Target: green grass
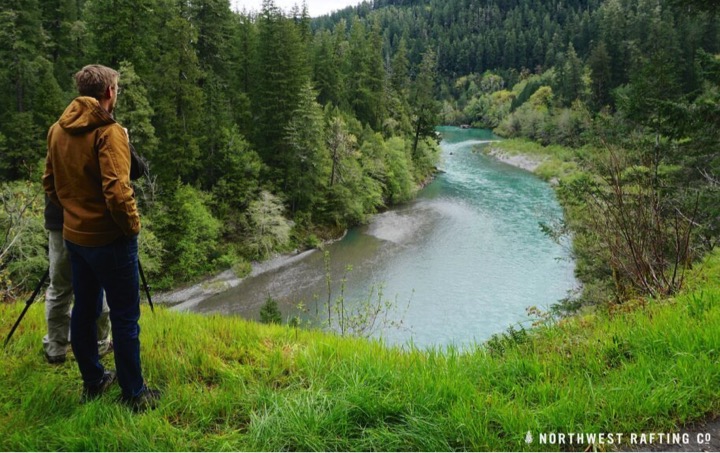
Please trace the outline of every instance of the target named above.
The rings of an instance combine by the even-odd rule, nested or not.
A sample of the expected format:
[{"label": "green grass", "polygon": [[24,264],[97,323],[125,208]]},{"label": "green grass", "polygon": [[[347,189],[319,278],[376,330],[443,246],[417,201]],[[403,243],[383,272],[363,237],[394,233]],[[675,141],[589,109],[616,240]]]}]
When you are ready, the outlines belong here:
[{"label": "green grass", "polygon": [[538,176],[545,180],[559,179],[572,174],[579,170],[576,160],[578,151],[574,149],[557,145],[543,146],[538,143],[527,139],[515,138],[493,143],[492,147],[501,150],[505,153],[511,155],[523,155],[542,158],[542,162],[534,172]]},{"label": "green grass", "polygon": [[[345,339],[319,332],[256,324],[232,317],[181,314],[158,308],[156,315],[144,310],[141,322],[142,359],[147,381],[165,392],[158,410],[136,415],[116,402],[118,387],[92,404],[79,405],[81,383],[75,361],[56,367],[45,364],[41,350],[44,321],[42,302],[32,306],[8,348],[0,354],[0,451],[79,450],[83,451],[310,450],[542,450],[562,447],[524,443],[529,429],[537,441],[539,432],[673,432],[683,425],[720,412],[720,254],[715,253],[693,271],[690,292],[666,301],[637,301],[572,318],[551,326],[540,326],[516,342],[508,335],[492,354],[481,345],[470,351],[405,351],[358,339]],[[22,309],[22,304],[0,304],[0,335],[4,338]]]}]

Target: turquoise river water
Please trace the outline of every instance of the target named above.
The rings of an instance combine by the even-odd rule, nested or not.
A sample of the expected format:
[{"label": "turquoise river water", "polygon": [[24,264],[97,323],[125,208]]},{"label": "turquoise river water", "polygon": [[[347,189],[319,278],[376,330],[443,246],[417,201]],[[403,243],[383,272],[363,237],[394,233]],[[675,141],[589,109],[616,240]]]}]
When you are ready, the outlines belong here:
[{"label": "turquoise river water", "polygon": [[[574,266],[565,247],[557,244],[543,234],[538,224],[559,219],[562,213],[551,187],[530,173],[500,162],[477,151],[477,147],[497,138],[487,130],[442,127],[442,160],[438,167],[443,171],[412,202],[375,216],[369,224],[349,231],[345,238],[328,246],[332,279],[330,300],[335,301],[341,293],[340,282],[345,274],[347,279],[343,294],[347,313],[370,299],[377,300],[377,288],[382,286],[383,299],[393,302],[386,314],[403,326],[381,326],[375,334],[390,344],[423,347],[452,345],[466,347],[519,324],[528,325],[526,307],[548,308],[575,287]],[[321,251],[311,251],[277,261],[247,278],[237,287],[207,299],[194,307],[192,311],[206,313],[219,312],[257,319],[260,308],[269,296],[278,300],[284,316],[300,314],[305,320],[326,319],[328,294],[325,263]],[[307,308],[301,312],[296,308],[300,302]]]}]

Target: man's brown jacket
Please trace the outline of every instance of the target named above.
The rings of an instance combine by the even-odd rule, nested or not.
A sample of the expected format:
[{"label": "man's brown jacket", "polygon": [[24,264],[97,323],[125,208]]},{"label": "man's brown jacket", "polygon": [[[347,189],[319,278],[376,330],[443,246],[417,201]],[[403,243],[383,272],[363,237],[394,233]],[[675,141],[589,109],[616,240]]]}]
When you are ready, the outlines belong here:
[{"label": "man's brown jacket", "polygon": [[127,133],[93,97],[77,97],[66,109],[58,121],[50,127],[47,138],[48,148],[43,184],[45,190],[51,201],[64,208],[63,237],[70,242],[83,246],[92,247],[107,245],[119,237],[137,235],[140,230],[140,219],[130,181],[131,157]]}]

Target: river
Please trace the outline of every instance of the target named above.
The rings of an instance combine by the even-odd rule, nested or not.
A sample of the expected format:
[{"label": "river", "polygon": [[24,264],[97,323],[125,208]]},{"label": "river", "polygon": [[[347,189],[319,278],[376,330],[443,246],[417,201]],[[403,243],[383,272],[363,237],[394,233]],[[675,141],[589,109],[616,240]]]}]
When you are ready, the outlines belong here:
[{"label": "river", "polygon": [[[462,348],[485,340],[511,326],[528,325],[526,307],[548,308],[575,287],[574,268],[566,247],[558,245],[542,233],[538,223],[556,220],[563,214],[551,187],[527,171],[510,166],[478,152],[476,148],[496,138],[490,131],[444,127],[438,129],[443,134],[441,172],[412,202],[375,216],[369,224],[349,231],[345,238],[328,246],[332,285],[331,302],[335,305],[342,293],[346,313],[378,299],[378,287],[390,306],[382,313],[391,319],[374,334],[390,344],[423,347],[455,345]],[[236,314],[257,320],[260,308],[268,297],[278,299],[283,316],[299,315],[307,324],[327,318],[327,266],[322,252],[312,251],[264,265],[234,288],[205,300],[192,307],[195,312]],[[345,276],[344,291],[339,287]]]}]

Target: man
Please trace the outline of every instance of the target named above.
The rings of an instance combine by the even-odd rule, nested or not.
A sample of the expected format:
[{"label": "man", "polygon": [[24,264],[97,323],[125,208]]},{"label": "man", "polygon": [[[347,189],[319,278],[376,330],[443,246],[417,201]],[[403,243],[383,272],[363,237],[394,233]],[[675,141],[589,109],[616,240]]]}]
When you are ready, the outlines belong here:
[{"label": "man", "polygon": [[70,255],[75,302],[71,317],[71,344],[84,382],[82,401],[94,399],[109,389],[116,377],[115,372],[105,370],[98,359],[96,320],[101,311],[103,289],[110,309],[117,377],[122,391],[122,400],[137,411],[155,407],[160,393],[146,387],[142,374],[140,358],[139,326],[138,235],[141,227],[139,214],[130,182],[131,154],[127,133],[112,117],[117,100],[119,75],[115,70],[99,65],[88,65],[74,76],[80,96],[74,100],[48,132],[48,149],[43,185],[50,200],[63,208],[63,236]]},{"label": "man", "polygon": [[[72,294],[71,266],[69,256],[62,237],[63,221],[63,210],[55,204],[46,196],[44,213],[45,227],[48,231],[49,243],[49,285],[46,292],[45,305],[47,332],[43,339],[43,344],[46,360],[51,364],[60,364],[65,362],[67,350],[70,340],[70,318]],[[112,352],[113,346],[110,336],[109,308],[104,298],[102,310],[97,322],[98,348],[101,357]],[[135,181],[147,173],[147,166],[130,143],[131,159],[131,166],[130,179]]]},{"label": "man", "polygon": [[[51,364],[60,364],[66,362],[66,355],[70,340],[70,314],[72,303],[72,291],[71,268],[69,256],[64,244],[62,235],[63,221],[63,211],[46,196],[44,213],[45,227],[48,231],[49,245],[49,284],[45,298],[45,309],[47,332],[43,339],[43,346],[47,362]],[[100,357],[113,351],[110,337],[109,307],[103,299],[102,311],[97,321],[98,348]]]}]

